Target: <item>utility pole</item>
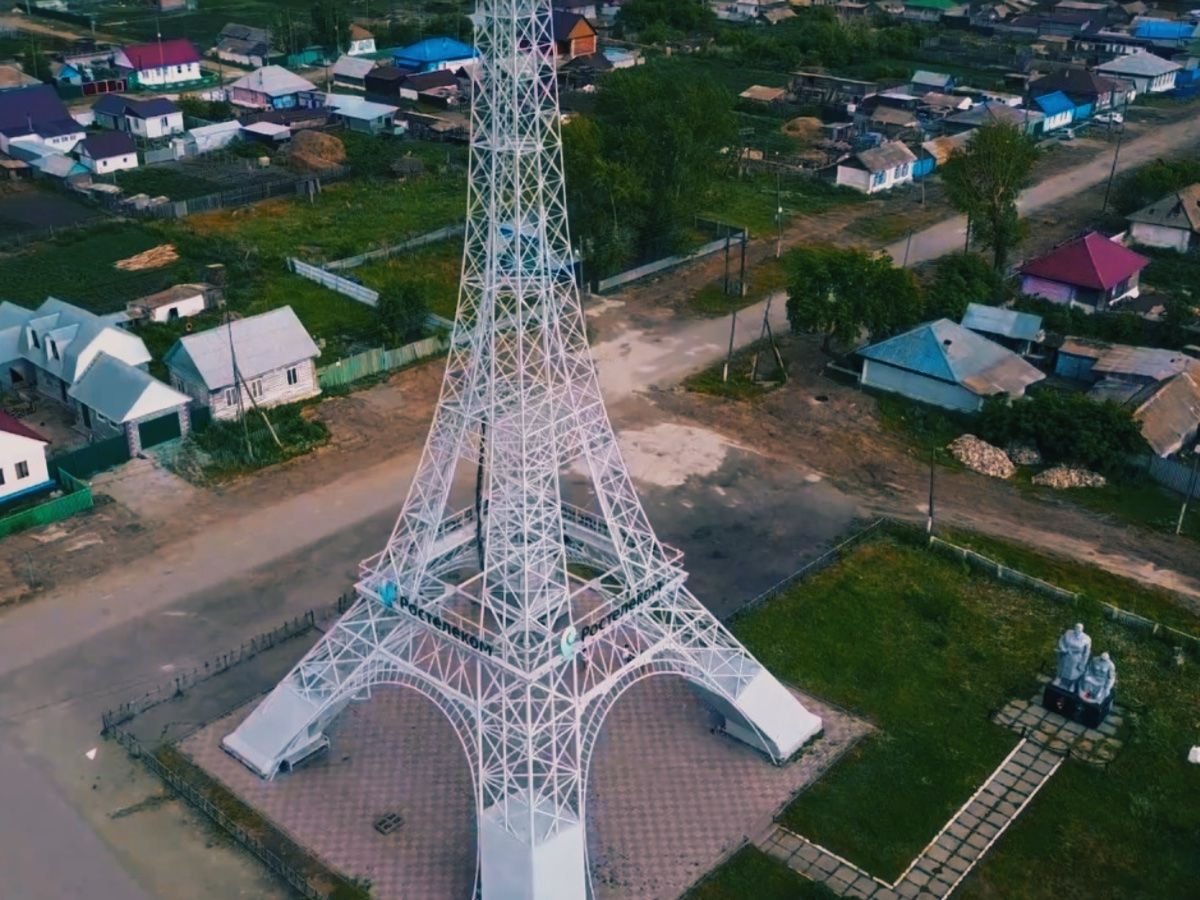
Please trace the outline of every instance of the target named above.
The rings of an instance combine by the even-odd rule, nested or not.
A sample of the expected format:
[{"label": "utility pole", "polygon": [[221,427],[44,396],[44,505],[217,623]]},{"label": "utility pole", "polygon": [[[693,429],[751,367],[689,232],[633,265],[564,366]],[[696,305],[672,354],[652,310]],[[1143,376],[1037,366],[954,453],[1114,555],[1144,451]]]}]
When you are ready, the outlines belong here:
[{"label": "utility pole", "polygon": [[231,367],[237,399],[238,414],[242,422],[248,462],[253,462],[254,456],[245,414],[245,408],[242,393],[242,383],[237,364],[232,331],[232,321],[227,310],[225,315],[231,358]]},{"label": "utility pole", "polygon": [[782,220],[783,212],[781,192],[781,171],[777,167],[777,185],[776,194],[777,206],[776,210],[777,228],[777,241],[775,255],[777,259],[781,257],[782,243]]},{"label": "utility pole", "polygon": [[907,268],[911,243],[913,235],[913,230],[910,228],[906,241],[904,255],[902,264],[902,268]]},{"label": "utility pole", "polygon": [[[1117,134],[1117,140],[1109,176],[1107,183],[1101,213],[1106,213],[1108,207],[1112,185],[1114,180],[1117,169],[1119,157],[1124,131],[1124,114],[1122,114],[1122,120],[1119,126]],[[1126,94],[1124,109],[1127,114],[1128,107],[1128,95]]]},{"label": "utility pole", "polygon": [[935,457],[936,451],[931,448],[930,453],[929,486],[927,525],[927,534],[931,539],[933,535],[934,521],[935,497],[934,493],[935,485]]},{"label": "utility pole", "polygon": [[746,293],[745,277],[746,263],[746,255],[748,231],[744,225],[741,232],[740,252],[739,281],[739,297],[744,297]]},{"label": "utility pole", "polygon": [[724,226],[726,232],[725,237],[724,271],[723,292],[727,296],[730,292],[730,286],[729,269],[731,242],[731,233],[728,225]]},{"label": "utility pole", "polygon": [[1187,491],[1185,494],[1181,507],[1175,531],[1176,536],[1181,533],[1184,520],[1189,501],[1195,491],[1197,482],[1197,470],[1200,465],[1200,443],[1193,450],[1193,463]]},{"label": "utility pole", "polygon": [[734,344],[735,333],[736,329],[737,309],[732,312],[731,322],[731,326],[726,360],[723,367],[722,379],[723,383],[727,382]]}]

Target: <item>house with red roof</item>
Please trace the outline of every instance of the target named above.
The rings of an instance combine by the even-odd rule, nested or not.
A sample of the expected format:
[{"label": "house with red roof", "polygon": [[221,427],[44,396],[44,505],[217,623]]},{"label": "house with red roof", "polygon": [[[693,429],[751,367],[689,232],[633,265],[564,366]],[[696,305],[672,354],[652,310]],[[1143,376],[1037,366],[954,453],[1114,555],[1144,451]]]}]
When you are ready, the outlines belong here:
[{"label": "house with red roof", "polygon": [[1088,311],[1106,310],[1122,299],[1138,297],[1140,291],[1139,280],[1141,271],[1150,263],[1149,259],[1096,232],[1091,232],[1060,245],[1044,255],[1029,261],[1020,267],[1021,291],[1027,296],[1041,297],[1056,303],[1080,307]]},{"label": "house with red roof", "polygon": [[190,40],[180,38],[147,43],[126,45],[115,53],[114,62],[118,69],[128,73],[130,85],[161,87],[176,86],[201,80],[202,75],[200,64],[201,58],[197,50]]},{"label": "house with red roof", "polygon": [[49,441],[37,432],[6,411],[0,410],[0,503],[5,503],[16,497],[48,489],[55,484],[49,477],[45,451]]}]

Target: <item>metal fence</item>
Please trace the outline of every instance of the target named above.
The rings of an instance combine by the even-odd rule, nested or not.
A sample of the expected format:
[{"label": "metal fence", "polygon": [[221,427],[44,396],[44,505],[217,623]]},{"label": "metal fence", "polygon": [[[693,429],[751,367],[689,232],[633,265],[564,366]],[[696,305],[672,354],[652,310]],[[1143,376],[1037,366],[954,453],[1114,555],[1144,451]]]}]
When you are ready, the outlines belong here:
[{"label": "metal fence", "polygon": [[1200,498],[1200,477],[1193,482],[1192,473],[1192,466],[1183,464],[1169,459],[1165,459],[1152,455],[1147,455],[1144,462],[1147,474],[1158,483],[1182,495],[1187,495],[1190,490],[1192,498]]},{"label": "metal fence", "polygon": [[245,184],[218,192],[184,200],[176,200],[142,209],[129,208],[127,204],[120,205],[121,210],[128,213],[153,218],[173,219],[204,212],[245,205],[280,196],[308,195],[311,186],[343,178],[351,172],[348,165],[324,170],[317,176],[311,175],[282,180],[263,181]]},{"label": "metal fence", "polygon": [[625,284],[706,256],[748,239],[749,235],[744,231],[738,231],[705,244],[689,254],[684,254],[667,257],[642,265],[599,281],[597,285],[597,292],[602,293]]},{"label": "metal fence", "polygon": [[84,478],[129,460],[129,448],[124,434],[94,442],[75,450],[52,457],[48,462],[51,473],[59,472],[64,468],[77,477]]},{"label": "metal fence", "polygon": [[374,260],[386,258],[433,243],[463,235],[466,223],[460,222],[412,238],[394,245],[363,253],[352,257],[331,261],[324,265],[324,270],[336,270],[353,268]]},{"label": "metal fence", "polygon": [[51,524],[82,512],[93,508],[94,502],[90,486],[60,469],[58,473],[59,484],[68,492],[61,496],[0,518],[0,538],[4,537],[27,528]]},{"label": "metal fence", "polygon": [[317,368],[318,383],[323,390],[344,386],[371,375],[394,370],[445,351],[449,345],[449,340],[441,336],[432,336],[395,349],[376,348],[338,360],[328,366]]},{"label": "metal fence", "polygon": [[372,307],[377,305],[380,293],[353,281],[297,259],[288,257],[289,270],[298,275]]}]

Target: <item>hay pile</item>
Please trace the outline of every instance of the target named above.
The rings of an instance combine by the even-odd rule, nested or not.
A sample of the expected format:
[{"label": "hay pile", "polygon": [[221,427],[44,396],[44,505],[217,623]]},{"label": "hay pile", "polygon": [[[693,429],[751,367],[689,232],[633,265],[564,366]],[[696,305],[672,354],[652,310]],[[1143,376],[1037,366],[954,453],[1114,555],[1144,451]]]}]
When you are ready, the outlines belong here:
[{"label": "hay pile", "polygon": [[1034,484],[1060,490],[1083,487],[1096,488],[1105,486],[1106,480],[1103,476],[1085,469],[1073,468],[1059,465],[1046,470],[1032,478]]},{"label": "hay pile", "polygon": [[168,265],[177,261],[179,257],[175,247],[171,244],[162,244],[114,263],[116,269],[127,271],[138,271],[158,268]]},{"label": "hay pile", "polygon": [[303,171],[320,172],[342,165],[346,159],[346,152],[343,142],[337,137],[313,130],[304,130],[295,134],[291,140],[288,151],[289,158],[294,167]]},{"label": "hay pile", "polygon": [[970,434],[964,434],[952,441],[948,447],[954,457],[965,466],[973,471],[993,477],[1005,479],[1011,478],[1015,473],[1016,469],[1009,457],[1004,451]]},{"label": "hay pile", "polygon": [[810,146],[822,137],[822,120],[812,117],[797,117],[786,122],[782,127],[783,133],[794,140],[798,145]]}]

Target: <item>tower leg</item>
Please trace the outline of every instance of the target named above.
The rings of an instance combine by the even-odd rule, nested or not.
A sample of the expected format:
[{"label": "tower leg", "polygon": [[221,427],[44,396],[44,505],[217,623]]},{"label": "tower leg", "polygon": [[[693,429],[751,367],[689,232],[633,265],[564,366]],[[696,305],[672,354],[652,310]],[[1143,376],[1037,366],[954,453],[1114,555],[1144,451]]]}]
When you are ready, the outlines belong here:
[{"label": "tower leg", "polygon": [[[483,810],[479,822],[482,900],[586,900],[588,883],[585,828],[578,820],[560,825],[554,834],[538,843],[531,842],[527,833],[516,833],[505,826],[504,810],[498,805]],[[507,822],[518,829],[530,818],[509,801]]]}]

